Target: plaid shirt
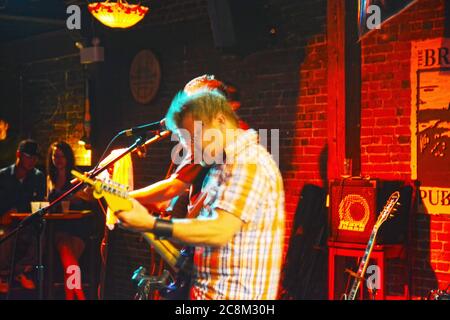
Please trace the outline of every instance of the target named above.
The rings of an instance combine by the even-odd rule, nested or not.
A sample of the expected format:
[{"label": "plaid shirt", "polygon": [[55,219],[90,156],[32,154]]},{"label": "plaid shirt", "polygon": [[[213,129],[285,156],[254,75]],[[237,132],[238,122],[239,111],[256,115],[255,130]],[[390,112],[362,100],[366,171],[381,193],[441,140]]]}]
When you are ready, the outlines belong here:
[{"label": "plaid shirt", "polygon": [[203,183],[202,191],[208,194],[198,219],[209,218],[217,216],[216,209],[221,209],[240,218],[243,222],[241,230],[225,245],[221,247],[196,247],[194,257],[196,272],[191,293],[191,299],[234,299],[245,300],[276,299],[281,266],[284,235],[284,193],[282,180],[278,167],[271,156],[264,147],[258,144],[258,136],[254,130],[241,131],[233,144],[228,146],[225,150],[226,159],[225,164],[212,166]]}]

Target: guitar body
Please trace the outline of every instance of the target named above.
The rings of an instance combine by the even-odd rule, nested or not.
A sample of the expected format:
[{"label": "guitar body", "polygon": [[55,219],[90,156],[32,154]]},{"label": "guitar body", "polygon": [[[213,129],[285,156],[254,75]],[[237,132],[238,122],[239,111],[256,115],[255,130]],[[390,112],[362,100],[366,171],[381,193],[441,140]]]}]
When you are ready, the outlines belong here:
[{"label": "guitar body", "polygon": [[[191,272],[185,272],[181,271],[176,274],[175,280],[168,285],[160,290],[159,290],[161,297],[167,300],[189,300],[192,277]],[[192,260],[194,248],[190,247],[185,247],[180,251],[180,255],[184,257],[185,261],[185,268],[192,270],[193,262]]]},{"label": "guitar body", "polygon": [[[196,218],[199,214],[207,195],[206,193],[201,193],[201,187],[204,179],[209,169],[196,164],[192,164],[183,168],[178,174],[183,176],[182,180],[185,181],[189,180],[192,185],[190,190],[174,198],[170,203],[168,212],[172,218],[187,218],[191,219]],[[181,269],[177,274],[174,281],[165,288],[160,291],[161,296],[168,300],[189,300],[192,278],[194,247],[185,246],[181,249],[180,254],[182,256],[184,266]]]}]

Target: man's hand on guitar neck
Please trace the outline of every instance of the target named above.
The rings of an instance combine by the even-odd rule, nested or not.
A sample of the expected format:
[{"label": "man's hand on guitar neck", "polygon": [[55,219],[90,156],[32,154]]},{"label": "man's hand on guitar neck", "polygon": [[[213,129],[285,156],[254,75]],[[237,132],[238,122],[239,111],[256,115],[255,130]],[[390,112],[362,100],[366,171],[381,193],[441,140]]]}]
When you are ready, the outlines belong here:
[{"label": "man's hand on guitar neck", "polygon": [[120,220],[119,223],[120,226],[133,231],[140,232],[151,232],[153,229],[155,221],[155,217],[149,214],[148,210],[135,199],[129,199],[133,202],[133,207],[132,211],[120,211],[115,213],[118,219]]}]

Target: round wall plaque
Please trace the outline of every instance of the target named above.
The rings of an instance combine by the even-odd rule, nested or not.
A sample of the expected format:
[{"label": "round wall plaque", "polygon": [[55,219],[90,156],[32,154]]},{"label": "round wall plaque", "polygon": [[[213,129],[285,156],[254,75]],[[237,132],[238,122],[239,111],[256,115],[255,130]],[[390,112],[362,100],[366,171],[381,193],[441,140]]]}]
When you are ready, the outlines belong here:
[{"label": "round wall plaque", "polygon": [[146,104],[152,101],[156,94],[159,88],[161,77],[160,65],[158,60],[151,50],[141,50],[134,58],[131,64],[130,71],[130,89],[135,100],[139,103]]}]

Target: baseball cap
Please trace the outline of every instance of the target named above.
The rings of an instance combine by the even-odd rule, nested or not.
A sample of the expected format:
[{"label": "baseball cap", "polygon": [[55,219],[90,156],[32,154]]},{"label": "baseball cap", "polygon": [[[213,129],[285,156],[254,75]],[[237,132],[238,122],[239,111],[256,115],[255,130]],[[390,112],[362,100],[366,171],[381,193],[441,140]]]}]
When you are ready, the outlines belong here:
[{"label": "baseball cap", "polygon": [[38,156],[39,154],[39,150],[37,142],[33,140],[29,139],[25,140],[24,140],[19,143],[18,150],[19,151],[26,154],[30,156]]}]

